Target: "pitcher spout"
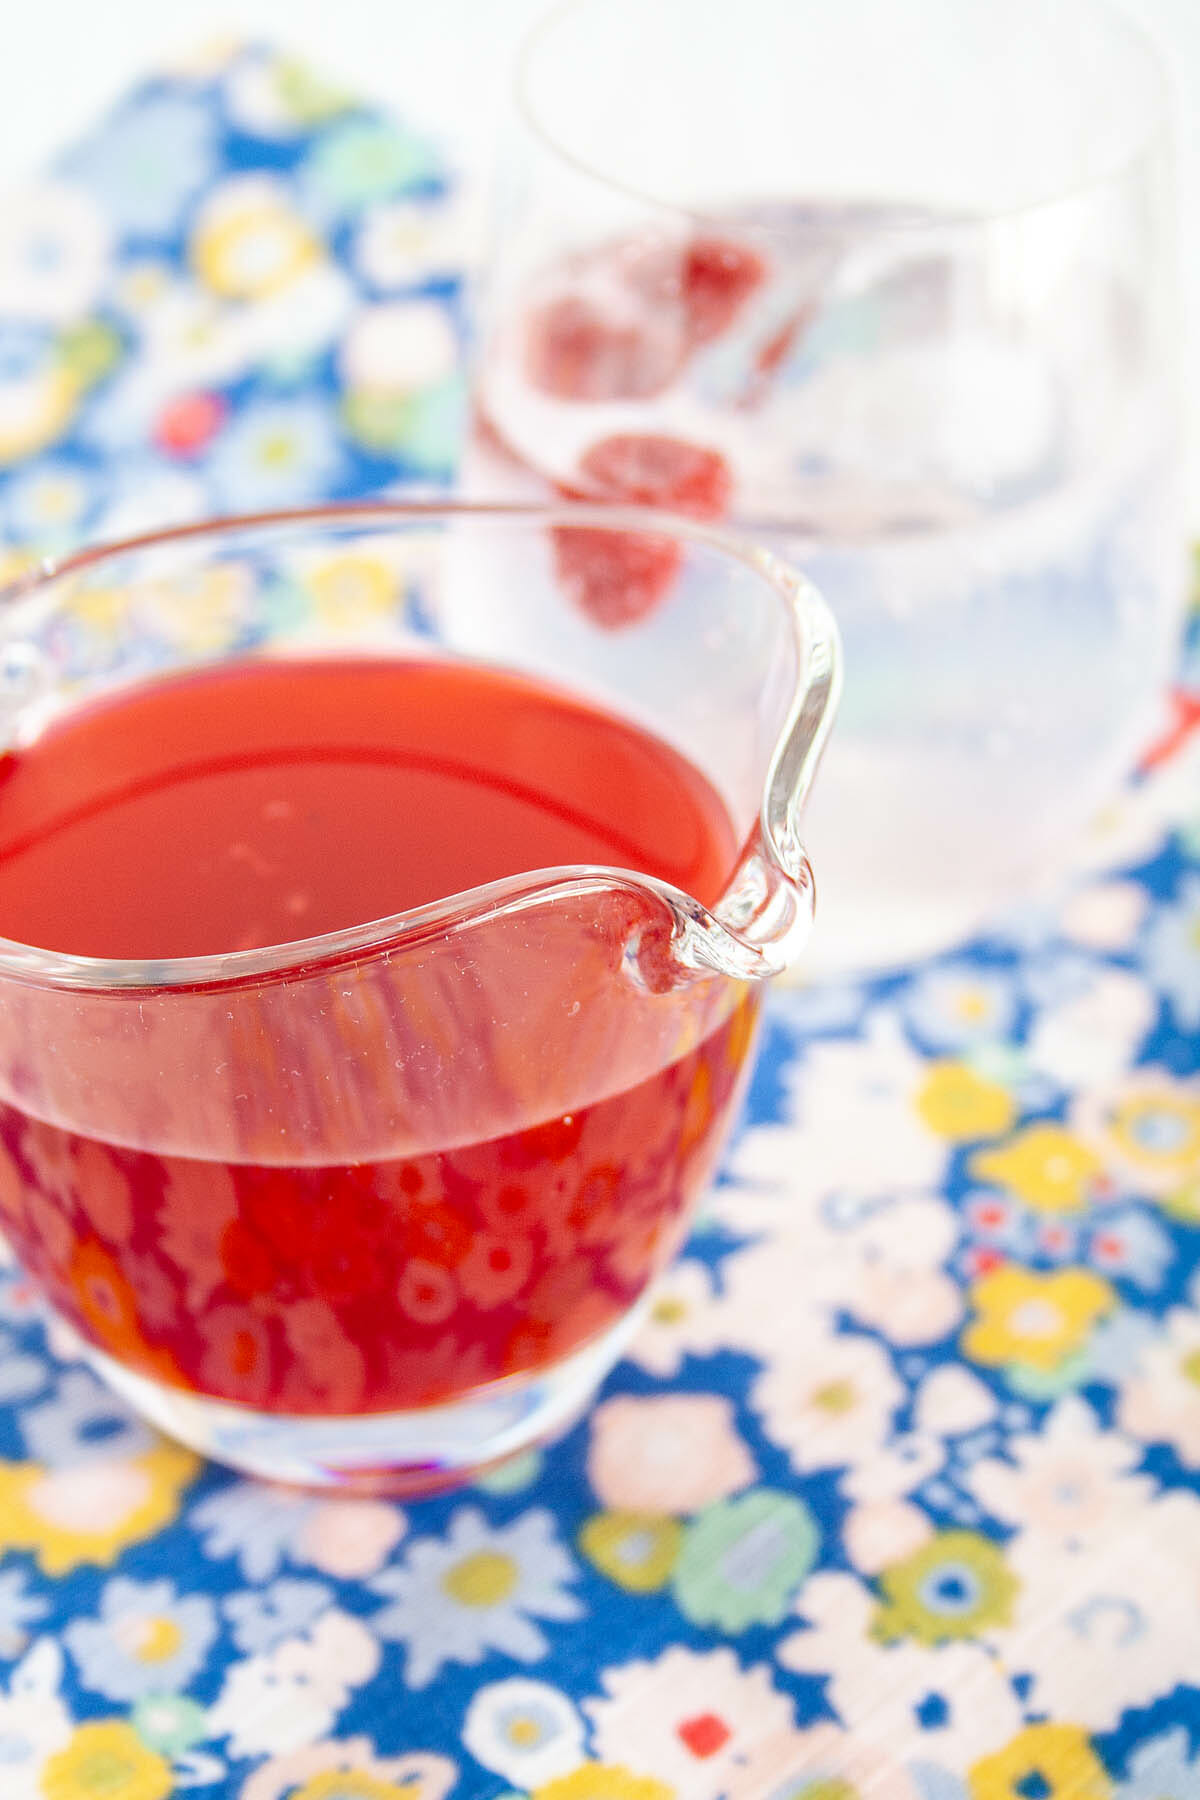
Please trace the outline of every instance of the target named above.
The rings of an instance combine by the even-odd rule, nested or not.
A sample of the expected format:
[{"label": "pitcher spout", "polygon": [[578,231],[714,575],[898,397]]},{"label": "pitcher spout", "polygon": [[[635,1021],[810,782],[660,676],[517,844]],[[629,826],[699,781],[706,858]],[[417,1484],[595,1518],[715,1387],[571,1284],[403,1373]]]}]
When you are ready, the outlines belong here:
[{"label": "pitcher spout", "polygon": [[757,828],[725,894],[711,913],[696,905],[680,922],[677,937],[677,959],[690,971],[758,981],[779,973],[801,954],[814,921],[816,897],[814,874],[801,837],[803,811],[834,721],[842,683],[840,639],[831,610],[811,583],[765,550],[757,555],[761,568],[781,592],[791,612],[798,642],[798,674],[794,695],[770,759]]}]

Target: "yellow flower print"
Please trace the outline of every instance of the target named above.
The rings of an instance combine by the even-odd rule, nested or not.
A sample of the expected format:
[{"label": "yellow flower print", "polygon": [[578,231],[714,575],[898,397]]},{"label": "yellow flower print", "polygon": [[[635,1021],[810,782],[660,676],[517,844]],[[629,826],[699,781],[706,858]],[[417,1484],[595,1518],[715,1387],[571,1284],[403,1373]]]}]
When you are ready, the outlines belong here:
[{"label": "yellow flower print", "polygon": [[1184,1224],[1200,1227],[1200,1177],[1164,1195],[1161,1203],[1166,1214]]},{"label": "yellow flower print", "polygon": [[87,320],[62,335],[56,348],[61,361],[82,389],[96,384],[114,367],[121,355],[121,341],[111,327],[98,320]]},{"label": "yellow flower print", "polygon": [[676,1800],[676,1789],[654,1778],[638,1776],[622,1765],[590,1763],[536,1788],[530,1800]]},{"label": "yellow flower print", "polygon": [[1006,1145],[978,1151],[969,1161],[969,1172],[975,1178],[996,1184],[1039,1211],[1057,1212],[1082,1210],[1088,1203],[1090,1185],[1101,1172],[1101,1162],[1077,1137],[1058,1125],[1044,1122],[1031,1125],[1016,1134]]},{"label": "yellow flower print", "polygon": [[193,268],[208,288],[225,298],[243,301],[262,300],[291,285],[322,259],[322,248],[303,221],[269,183],[249,182],[234,192],[218,195],[198,224],[189,247]]},{"label": "yellow flower print", "polygon": [[1095,1150],[1111,1183],[1121,1190],[1159,1202],[1172,1215],[1190,1223],[1200,1218],[1200,1081],[1194,1076],[1179,1079],[1163,1068],[1143,1068],[1125,1076],[1109,1090],[1080,1093],[1071,1119],[1082,1140]]},{"label": "yellow flower print", "polygon": [[944,1060],[932,1063],[926,1078],[916,1096],[916,1108],[921,1118],[932,1131],[953,1141],[965,1141],[999,1136],[1010,1129],[1016,1114],[1015,1100],[1005,1087],[980,1075],[960,1061]]},{"label": "yellow flower print", "polygon": [[474,1552],[453,1565],[444,1574],[441,1581],[442,1590],[461,1606],[486,1610],[501,1604],[510,1597],[519,1584],[521,1568],[513,1557],[487,1549]]},{"label": "yellow flower print", "polygon": [[167,1800],[174,1787],[171,1767],[161,1755],[147,1747],[132,1727],[124,1721],[110,1720],[79,1725],[67,1745],[48,1759],[41,1773],[40,1791],[45,1800]]},{"label": "yellow flower print", "polygon": [[597,1514],[585,1522],[579,1538],[581,1550],[602,1573],[628,1591],[642,1593],[658,1591],[666,1584],[676,1563],[684,1530],[675,1518],[616,1511]]},{"label": "yellow flower print", "polygon": [[979,1533],[961,1530],[941,1531],[907,1557],[881,1571],[880,1582],[885,1598],[873,1622],[873,1635],[886,1642],[906,1636],[931,1645],[954,1639],[974,1637],[990,1626],[1008,1624],[1019,1583],[1007,1565],[1001,1547]]},{"label": "yellow flower print", "polygon": [[1109,1282],[1085,1269],[1075,1267],[1044,1274],[1008,1264],[974,1282],[968,1299],[976,1316],[963,1332],[962,1349],[969,1358],[992,1367],[1015,1362],[1050,1374],[1084,1345],[1094,1324],[1115,1305],[1116,1296]]},{"label": "yellow flower print", "polygon": [[191,45],[162,64],[162,72],[186,80],[209,81],[224,73],[227,68],[247,47],[246,40],[231,33],[218,33]]},{"label": "yellow flower print", "polygon": [[53,472],[45,472],[28,479],[23,492],[21,508],[23,526],[35,536],[69,530],[78,520],[83,500],[79,478]]},{"label": "yellow flower print", "polygon": [[61,603],[65,611],[75,618],[87,629],[112,635],[123,629],[128,622],[133,603],[133,589],[108,583],[93,583],[81,578],[68,588]]},{"label": "yellow flower print", "polygon": [[279,61],[274,72],[276,90],[289,115],[299,124],[310,126],[320,124],[353,108],[354,100],[349,93],[329,82],[309,65],[294,58]]},{"label": "yellow flower print", "polygon": [[428,1751],[409,1751],[395,1757],[376,1757],[368,1739],[360,1737],[344,1740],[328,1738],[269,1758],[241,1793],[261,1795],[263,1800],[443,1800],[455,1783],[455,1765],[448,1758]]},{"label": "yellow flower print", "polygon": [[0,384],[0,466],[12,465],[43,450],[63,436],[73,417],[82,392],[82,385],[74,372],[65,364],[51,363],[24,376]]},{"label": "yellow flower print", "polygon": [[1020,1800],[1035,1789],[1043,1800],[1109,1800],[1113,1783],[1091,1747],[1087,1734],[1079,1726],[1057,1723],[1029,1725],[999,1751],[979,1760],[968,1770],[967,1781],[970,1800]]},{"label": "yellow flower print", "polygon": [[382,558],[356,553],[348,553],[327,560],[312,571],[309,581],[315,612],[323,624],[340,628],[368,625],[388,617],[397,602],[397,575]]},{"label": "yellow flower print", "polygon": [[0,1548],[33,1551],[46,1575],[59,1576],[87,1563],[110,1567],[122,1550],[155,1534],[175,1518],[184,1489],[200,1470],[199,1458],[173,1444],[165,1442],[141,1455],[55,1469],[34,1463],[0,1463]]},{"label": "yellow flower print", "polygon": [[137,608],[149,624],[181,649],[193,654],[205,654],[227,648],[251,613],[256,595],[256,578],[248,563],[235,558],[168,582],[143,584],[135,593]]},{"label": "yellow flower print", "polygon": [[110,369],[120,354],[120,342],[111,328],[96,320],[86,320],[62,333],[27,343],[21,364],[0,374],[0,466],[12,465],[38,453],[62,437],[70,425],[85,391]]},{"label": "yellow flower print", "polygon": [[361,1770],[329,1770],[318,1774],[289,1795],[289,1800],[412,1800],[416,1790],[408,1780],[401,1786],[394,1782],[380,1779]]},{"label": "yellow flower print", "polygon": [[167,295],[171,286],[171,271],[168,263],[148,260],[132,263],[117,277],[115,292],[118,303],[131,312],[138,314],[146,312]]},{"label": "yellow flower print", "polygon": [[1107,1121],[1108,1148],[1117,1155],[1135,1180],[1140,1176],[1150,1178],[1146,1184],[1155,1193],[1162,1185],[1200,1175],[1200,1098],[1182,1083],[1169,1088],[1165,1083],[1158,1087],[1146,1086],[1122,1099],[1113,1109]]},{"label": "yellow flower print", "polygon": [[0,589],[15,582],[38,566],[39,558],[34,549],[21,547],[0,547]]}]

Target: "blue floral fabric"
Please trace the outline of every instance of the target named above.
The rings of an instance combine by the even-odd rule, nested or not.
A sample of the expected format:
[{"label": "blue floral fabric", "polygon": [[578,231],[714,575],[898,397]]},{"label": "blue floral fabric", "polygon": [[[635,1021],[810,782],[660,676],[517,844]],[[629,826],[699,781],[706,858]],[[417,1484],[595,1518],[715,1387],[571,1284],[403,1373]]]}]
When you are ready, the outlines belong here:
[{"label": "blue floral fabric", "polygon": [[[956,952],[882,980],[777,989],[745,1118],[685,1254],[662,1283],[646,1325],[588,1417],[561,1442],[456,1495],[406,1505],[287,1492],[235,1478],[152,1434],[82,1368],[17,1267],[0,1268],[0,1787],[3,1800],[161,1800],[173,1793],[256,1800],[1151,1800],[1200,1800],[1200,756],[1186,744],[1112,811],[1091,872],[1062,900]],[[9,567],[77,541],[231,506],[247,508],[452,477],[463,410],[460,200],[434,148],[276,53],[256,48],[204,59],[147,84],[4,220],[0,235],[0,515]]]},{"label": "blue floral fabric", "polygon": [[464,411],[461,203],[438,150],[427,140],[362,107],[295,62],[255,49],[202,61],[144,84],[43,180],[7,202],[0,237],[0,525],[10,570],[30,555],[220,511],[243,511],[378,491],[396,482],[444,485],[454,474]]}]

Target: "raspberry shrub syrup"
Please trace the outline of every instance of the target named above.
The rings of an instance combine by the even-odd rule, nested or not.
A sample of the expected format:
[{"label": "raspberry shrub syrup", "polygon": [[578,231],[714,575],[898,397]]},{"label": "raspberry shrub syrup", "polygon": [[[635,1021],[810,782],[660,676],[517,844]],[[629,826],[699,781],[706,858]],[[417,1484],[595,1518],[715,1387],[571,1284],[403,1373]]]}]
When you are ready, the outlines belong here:
[{"label": "raspberry shrub syrup", "polygon": [[[654,1277],[679,1245],[744,1091],[763,980],[801,941],[812,887],[795,828],[836,690],[835,647],[819,601],[798,579],[695,528],[583,508],[540,514],[381,506],[206,526],[79,558],[9,596],[0,696],[0,1222],[16,1253],[105,1376],[153,1421],[214,1456],[275,1478],[407,1491],[458,1479],[567,1423],[620,1351]],[[638,539],[671,547],[674,587],[647,627],[631,603],[618,638],[563,594],[563,555],[604,560],[613,593]]]},{"label": "raspberry shrub syrup", "polygon": [[[452,661],[363,658],[241,661],[128,689],[68,715],[0,767],[0,935],[86,956],[161,959],[253,948],[397,913],[504,877],[572,863],[641,867],[711,903],[732,871],[737,846],[721,801],[697,769],[650,735],[530,681]],[[9,1234],[26,1265],[85,1337],[139,1371],[223,1399],[303,1413],[415,1408],[557,1359],[621,1317],[677,1242],[686,1198],[706,1173],[750,1044],[755,996],[749,994],[705,1040],[634,1086],[494,1137],[396,1158],[329,1165],[165,1157],[65,1131],[6,1107],[0,1117]]]}]

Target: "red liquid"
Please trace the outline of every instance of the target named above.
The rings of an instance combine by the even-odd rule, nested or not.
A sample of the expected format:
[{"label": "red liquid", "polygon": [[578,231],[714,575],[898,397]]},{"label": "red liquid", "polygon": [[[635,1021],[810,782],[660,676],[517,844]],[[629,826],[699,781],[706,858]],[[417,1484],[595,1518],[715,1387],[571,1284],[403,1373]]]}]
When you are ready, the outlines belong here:
[{"label": "red liquid", "polygon": [[345,659],[239,662],[134,689],[63,717],[27,751],[0,758],[0,936],[79,955],[153,959],[221,952],[287,942],[388,916],[496,879],[565,864],[594,863],[654,873],[709,904],[718,897],[733,865],[733,838],[723,806],[705,778],[667,745],[616,718],[521,678],[456,662]]},{"label": "red liquid", "polygon": [[[292,1413],[348,1413],[417,1407],[558,1359],[619,1319],[678,1244],[691,1198],[712,1170],[753,1034],[756,1000],[748,992],[704,1042],[634,1086],[501,1136],[388,1160],[284,1165],[163,1155],[67,1130],[0,1105],[0,1220],[24,1263],[86,1337],[130,1368],[204,1394]],[[711,903],[734,863],[734,836],[720,801],[701,775],[665,745],[623,722],[528,681],[455,663],[341,659],[236,664],[127,691],[68,715],[4,764],[0,784],[0,933],[50,948],[99,956],[160,958],[282,942],[387,915],[502,876],[567,863],[616,864],[656,874]]]}]

